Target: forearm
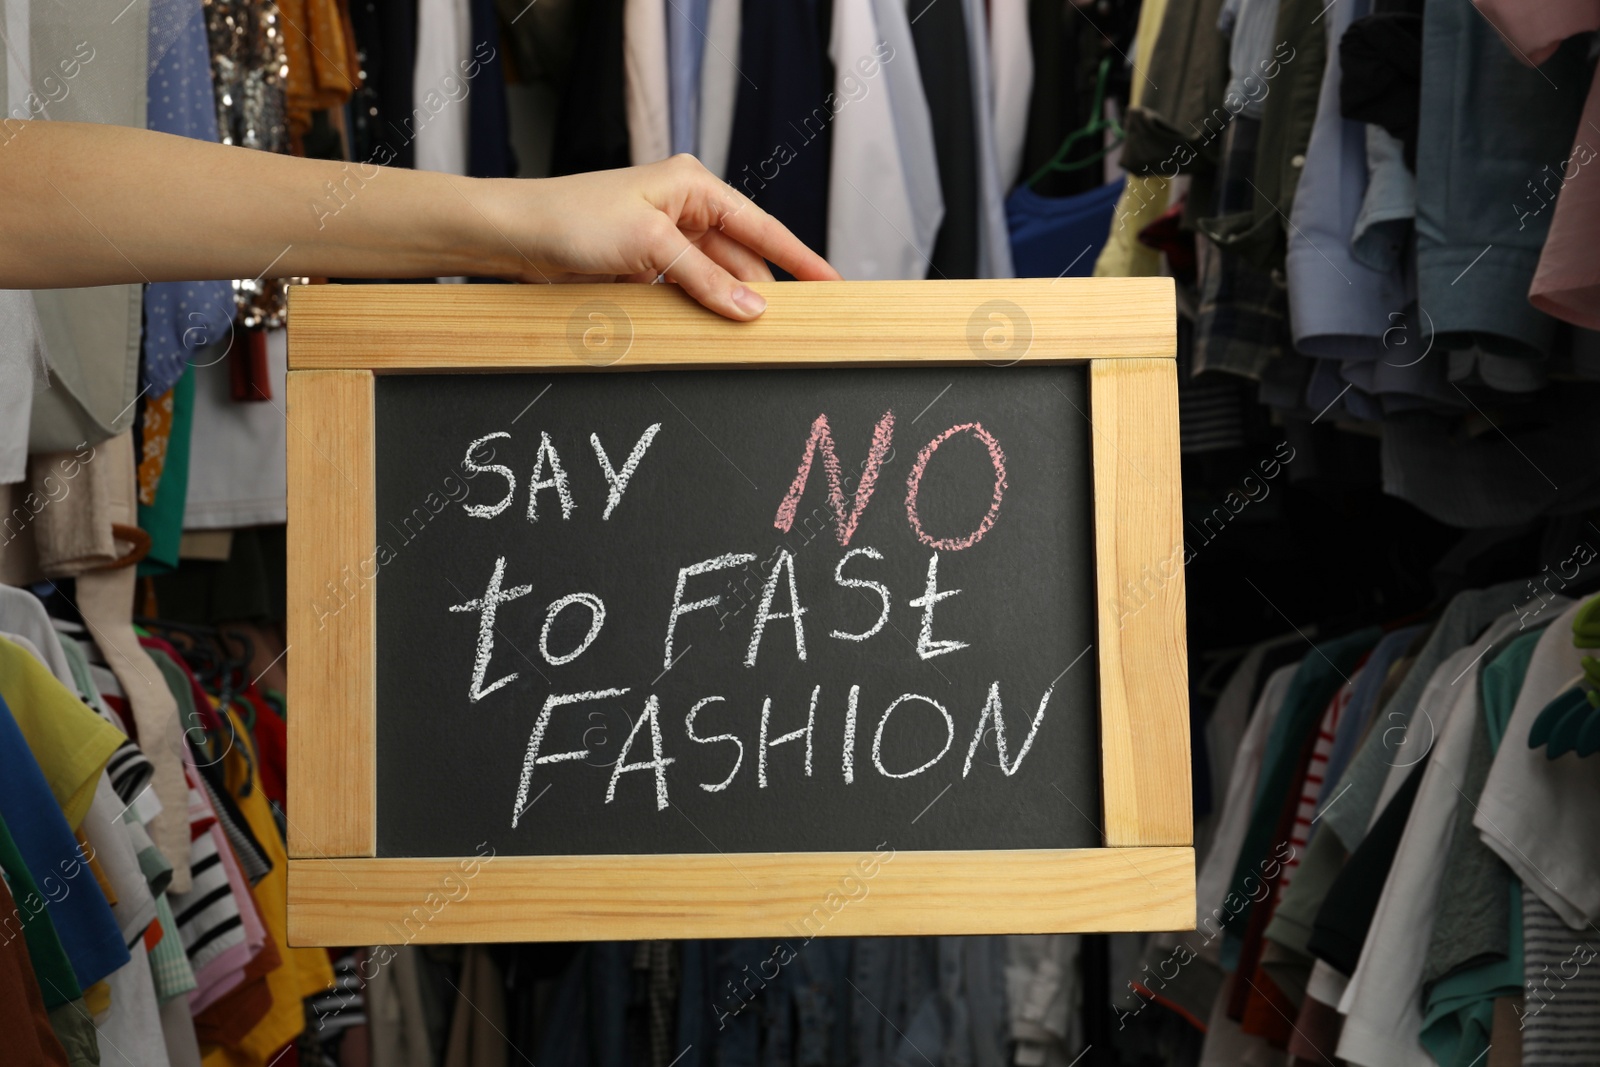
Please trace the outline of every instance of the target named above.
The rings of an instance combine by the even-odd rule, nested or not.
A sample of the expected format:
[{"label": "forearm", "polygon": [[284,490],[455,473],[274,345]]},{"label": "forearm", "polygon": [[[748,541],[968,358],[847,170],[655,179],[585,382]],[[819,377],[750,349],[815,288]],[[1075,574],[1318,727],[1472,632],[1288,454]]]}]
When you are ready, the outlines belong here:
[{"label": "forearm", "polygon": [[505,276],[527,273],[527,264],[492,222],[491,183],[427,172],[294,158],[120,127],[56,122],[9,123],[0,148],[0,288],[76,287],[126,282],[269,276],[412,277],[471,274]]}]

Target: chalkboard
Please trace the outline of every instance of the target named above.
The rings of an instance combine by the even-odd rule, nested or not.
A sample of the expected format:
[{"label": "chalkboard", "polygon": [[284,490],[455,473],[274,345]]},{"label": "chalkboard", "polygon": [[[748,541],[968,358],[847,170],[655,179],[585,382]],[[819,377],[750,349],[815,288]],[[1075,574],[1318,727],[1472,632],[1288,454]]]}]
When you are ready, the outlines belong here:
[{"label": "chalkboard", "polygon": [[671,285],[305,286],[291,291],[288,345],[288,935],[294,945],[1026,933],[1181,929],[1195,917],[1173,282],[1168,278],[759,284],[768,310],[753,324],[715,317]]},{"label": "chalkboard", "polygon": [[889,840],[897,850],[1094,847],[1101,837],[1087,369],[1080,366],[381,377],[376,384],[377,522],[378,856],[468,856],[485,840],[501,855],[869,851]]}]

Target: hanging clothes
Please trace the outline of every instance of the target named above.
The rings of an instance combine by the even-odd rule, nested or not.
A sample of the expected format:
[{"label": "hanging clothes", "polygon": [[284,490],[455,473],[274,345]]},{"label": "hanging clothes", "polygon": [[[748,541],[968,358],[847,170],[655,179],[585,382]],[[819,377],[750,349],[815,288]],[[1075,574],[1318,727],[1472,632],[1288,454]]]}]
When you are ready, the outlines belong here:
[{"label": "hanging clothes", "polygon": [[637,166],[665,159],[672,153],[673,135],[671,119],[673,108],[669,75],[666,6],[653,0],[625,0],[623,7],[624,78],[630,148],[630,162]]},{"label": "hanging clothes", "polygon": [[285,111],[291,137],[302,138],[311,130],[313,111],[343,108],[359,84],[361,68],[347,5],[336,0],[277,0],[280,28],[286,56]]},{"label": "hanging clothes", "polygon": [[1014,269],[1018,277],[1090,277],[1097,257],[1108,237],[1114,208],[1125,187],[1125,180],[1118,180],[1077,196],[1045,198],[1025,185],[1018,185],[1007,198],[1006,205]]},{"label": "hanging clothes", "polygon": [[[131,428],[138,389],[142,293],[138,284],[35,291],[41,346],[49,366],[51,387],[34,394],[28,443],[31,453],[70,451],[85,441],[91,445]],[[48,117],[57,121],[99,122],[142,129],[147,126],[148,34],[149,6],[139,4],[119,18],[120,7],[110,0],[32,7],[24,37],[11,36],[13,57],[25,51],[71,62],[77,72],[63,98],[50,104]]]},{"label": "hanging clothes", "polygon": [[579,26],[574,55],[558,109],[552,147],[551,174],[560,175],[623,167],[630,164],[629,121],[624,83],[623,0],[596,0],[586,5]]},{"label": "hanging clothes", "polygon": [[[204,12],[201,0],[167,0],[152,7],[149,34],[150,59],[148,129],[213,143],[218,140],[217,116]],[[228,336],[234,313],[233,289],[227,281],[157,282],[145,287],[143,302],[144,329],[140,381],[150,397],[161,396],[174,386],[197,351]]]},{"label": "hanging clothes", "polygon": [[[10,1052],[28,1062],[47,1067],[68,1067],[69,1062],[66,1051],[52,1029],[26,942],[18,942],[0,955],[0,1013],[11,1045]],[[0,877],[0,908],[5,913],[20,913],[7,880]]]},{"label": "hanging clothes", "polygon": [[[1146,276],[1158,273],[1160,259],[1156,252],[1138,242],[1137,234],[1166,210],[1170,191],[1167,179],[1159,176],[1152,178],[1132,177],[1119,198],[1114,214],[1115,218],[1106,243],[1095,264],[1094,277]],[[1131,61],[1132,73],[1130,108],[1141,104],[1148,83],[1152,55],[1167,6],[1166,0],[1144,0],[1140,7],[1134,53]]]},{"label": "hanging clothes", "polygon": [[[1342,117],[1338,93],[1342,74],[1338,42],[1351,22],[1367,13],[1369,0],[1355,0],[1332,9],[1323,19],[1327,34],[1327,60],[1316,117],[1305,152],[1305,164],[1295,195],[1285,263],[1295,348],[1305,355],[1333,361],[1376,361],[1385,355],[1384,336],[1410,301],[1398,247],[1380,268],[1358,259],[1354,248],[1355,229],[1368,192],[1367,124]],[[1351,407],[1360,402],[1340,375],[1330,375],[1325,390],[1312,389],[1307,402],[1317,411],[1339,402]]]},{"label": "hanging clothes", "polygon": [[[1422,976],[1428,941],[1437,915],[1453,820],[1475,730],[1483,715],[1478,681],[1483,656],[1459,669],[1441,700],[1429,702],[1425,708],[1435,739],[1360,958],[1339,1007],[1346,1016],[1337,1054],[1352,1063],[1377,1066],[1402,1062],[1426,1062],[1419,1039],[1422,1029]],[[1497,620],[1489,632],[1502,640],[1516,632],[1518,619],[1514,612]]]},{"label": "hanging clothes", "polygon": [[475,53],[469,0],[418,0],[416,51],[411,104],[416,169],[459,175],[468,174],[469,114],[472,85],[466,74]]},{"label": "hanging clothes", "polygon": [[1572,644],[1572,622],[1582,605],[1574,603],[1551,622],[1534,650],[1502,744],[1492,765],[1473,822],[1483,840],[1549,908],[1570,926],[1581,927],[1600,916],[1600,874],[1590,842],[1600,822],[1600,786],[1591,767],[1581,760],[1548,760],[1542,751],[1529,748],[1526,740],[1533,718],[1580,673],[1583,651]]},{"label": "hanging clothes", "polygon": [[697,155],[710,172],[724,179],[728,177],[727,164],[740,81],[744,76],[735,62],[740,53],[741,19],[741,0],[706,0],[704,47],[701,56],[700,81],[698,85]]},{"label": "hanging clothes", "polygon": [[1003,194],[1013,190],[1021,178],[1023,154],[1028,131],[1030,103],[1033,91],[1033,54],[1029,28],[1030,0],[992,0],[987,9],[989,25],[989,68],[993,73],[993,117],[997,184]]},{"label": "hanging clothes", "polygon": [[682,4],[669,4],[665,13],[668,57],[670,132],[670,154],[694,153],[699,145],[699,108],[703,62],[710,0],[687,0]]},{"label": "hanging clothes", "polygon": [[833,121],[829,185],[828,246],[830,262],[846,278],[854,280],[910,279],[926,277],[945,208],[939,186],[935,137],[904,6],[896,0],[833,0],[831,58],[835,72],[834,98],[842,102]]},{"label": "hanging clothes", "polygon": [[815,250],[824,251],[828,227],[828,197],[833,118],[844,102],[832,92],[824,28],[828,9],[821,0],[745,0],[741,12],[738,69],[747,72],[761,71],[762,89],[745,77],[740,80],[726,167],[726,180],[787,226],[800,240]]},{"label": "hanging clothes", "polygon": [[[1557,50],[1539,72],[1526,68],[1505,47],[1495,28],[1465,0],[1429,0],[1423,26],[1423,75],[1417,166],[1417,299],[1433,319],[1437,345],[1458,349],[1476,344],[1507,355],[1538,359],[1552,352],[1556,322],[1529,304],[1526,297],[1553,212],[1523,213],[1506,208],[1507,197],[1518,198],[1543,165],[1565,159],[1582,109],[1587,80],[1581,41]],[[1485,92],[1470,97],[1461,93],[1461,80],[1468,77]]]},{"label": "hanging clothes", "polygon": [[964,0],[973,98],[975,151],[977,159],[978,223],[978,252],[977,277],[993,279],[1014,277],[1004,203],[1010,185],[1003,182],[998,156],[993,69],[989,41],[988,0]]},{"label": "hanging clothes", "polygon": [[964,7],[954,3],[928,5],[911,27],[914,53],[933,126],[938,178],[944,209],[927,276],[933,278],[980,278],[981,206],[977,118],[974,111],[976,96]]}]

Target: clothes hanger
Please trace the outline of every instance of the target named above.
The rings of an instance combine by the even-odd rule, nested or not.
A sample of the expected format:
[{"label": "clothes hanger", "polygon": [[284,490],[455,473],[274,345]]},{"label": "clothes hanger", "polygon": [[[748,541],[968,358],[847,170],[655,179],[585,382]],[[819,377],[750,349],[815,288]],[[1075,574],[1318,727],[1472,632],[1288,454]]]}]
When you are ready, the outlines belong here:
[{"label": "clothes hanger", "polygon": [[1573,619],[1574,645],[1580,648],[1600,648],[1600,596],[1595,596],[1581,606]]},{"label": "clothes hanger", "polygon": [[1553,760],[1576,749],[1580,735],[1596,710],[1584,690],[1579,687],[1565,691],[1559,699],[1565,710],[1551,729],[1546,745],[1547,758]]},{"label": "clothes hanger", "polygon": [[[1547,758],[1554,760],[1571,751],[1584,758],[1600,750],[1600,657],[1586,656],[1581,660],[1582,672],[1571,680],[1563,689],[1536,717],[1529,734],[1529,748],[1546,747]],[[1600,597],[1595,597],[1582,606],[1573,621],[1574,642],[1577,647],[1600,647]]]},{"label": "clothes hanger", "polygon": [[1600,710],[1592,709],[1578,733],[1574,748],[1575,753],[1581,758],[1587,757],[1600,750]]},{"label": "clothes hanger", "polygon": [[1585,677],[1581,674],[1570,680],[1536,717],[1529,732],[1528,743],[1530,749],[1537,749],[1549,744],[1558,726],[1573,712],[1589,706],[1580,685]]},{"label": "clothes hanger", "polygon": [[[1052,172],[1071,173],[1099,162],[1124,140],[1125,131],[1117,121],[1104,117],[1104,105],[1111,61],[1109,56],[1100,61],[1088,122],[1082,127],[1068,135],[1052,157],[1035,172],[1025,183],[1030,189]],[[1069,157],[1076,143],[1089,138],[1102,138],[1109,129],[1115,141],[1083,158],[1069,161]]]}]

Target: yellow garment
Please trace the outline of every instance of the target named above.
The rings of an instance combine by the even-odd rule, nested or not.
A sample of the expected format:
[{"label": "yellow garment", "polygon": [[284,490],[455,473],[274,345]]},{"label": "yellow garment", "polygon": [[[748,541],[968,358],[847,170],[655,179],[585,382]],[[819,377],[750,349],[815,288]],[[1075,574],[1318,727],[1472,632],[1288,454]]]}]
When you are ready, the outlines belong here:
[{"label": "yellow garment", "polygon": [[107,981],[101,980],[83,991],[84,1007],[92,1018],[102,1018],[104,1013],[110,1010],[112,999],[110,987]]},{"label": "yellow garment", "polygon": [[13,715],[54,796],[74,832],[79,828],[93,801],[98,778],[112,754],[127,740],[126,736],[84,704],[42,664],[18,644],[0,636],[0,694]]},{"label": "yellow garment", "polygon": [[[287,941],[286,879],[288,857],[256,770],[258,758],[254,742],[238,715],[230,711],[227,715],[234,741],[224,759],[227,788],[272,865],[272,870],[251,890],[268,937],[272,938],[283,962],[266,976],[273,1007],[237,1045],[225,1047],[209,1046],[204,1049],[204,1067],[264,1067],[274,1055],[303,1031],[305,1024],[302,998],[327,990],[335,978],[325,950],[289,948]],[[248,784],[248,795],[240,795]]]},{"label": "yellow garment", "polygon": [[143,412],[142,451],[137,464],[138,504],[148,507],[155,505],[157,492],[167,459],[175,412],[175,386],[157,397],[147,399]]},{"label": "yellow garment", "polygon": [[360,62],[346,4],[335,0],[280,0],[278,7],[282,23],[287,72],[285,89],[287,118],[290,128],[299,136],[311,129],[313,111],[343,107],[348,101],[360,80]]},{"label": "yellow garment", "polygon": [[[1138,242],[1138,233],[1167,209],[1171,182],[1162,176],[1142,177],[1130,175],[1116,206],[1108,240],[1097,260],[1093,272],[1096,277],[1154,276],[1160,272],[1160,253]],[[1130,89],[1130,106],[1140,105],[1150,71],[1152,55],[1168,0],[1145,0],[1140,12],[1135,41],[1134,68]]]}]

